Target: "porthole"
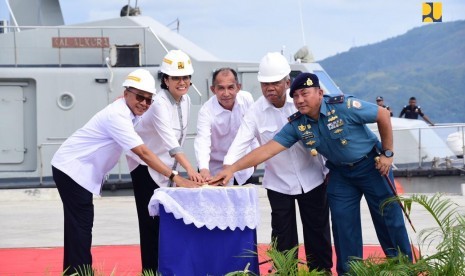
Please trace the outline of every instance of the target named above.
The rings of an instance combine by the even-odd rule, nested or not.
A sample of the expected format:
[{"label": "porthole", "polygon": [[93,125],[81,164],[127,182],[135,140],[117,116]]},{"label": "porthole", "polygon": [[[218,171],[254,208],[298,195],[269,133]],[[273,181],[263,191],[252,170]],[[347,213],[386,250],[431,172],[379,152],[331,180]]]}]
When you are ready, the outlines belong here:
[{"label": "porthole", "polygon": [[64,110],[68,110],[72,108],[73,107],[75,103],[75,99],[74,95],[68,92],[66,92],[61,94],[60,94],[57,99],[57,103],[60,108]]}]

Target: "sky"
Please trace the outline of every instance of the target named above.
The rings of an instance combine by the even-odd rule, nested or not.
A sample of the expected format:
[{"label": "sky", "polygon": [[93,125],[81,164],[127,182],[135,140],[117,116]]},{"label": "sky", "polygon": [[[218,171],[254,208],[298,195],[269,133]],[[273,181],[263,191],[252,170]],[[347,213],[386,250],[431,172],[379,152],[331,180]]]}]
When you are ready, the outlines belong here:
[{"label": "sky", "polygon": [[[373,44],[405,33],[413,28],[435,23],[422,23],[422,1],[414,0],[273,0],[237,0],[233,1],[209,0],[138,0],[137,4],[141,10],[142,15],[153,17],[162,24],[167,25],[177,19],[179,20],[179,34],[221,59],[258,62],[268,52],[280,51],[291,60],[295,52],[304,45],[308,46],[316,61],[347,51],[351,48]],[[118,17],[122,6],[129,3],[125,0],[107,0],[103,1],[87,0],[61,0],[60,3],[66,25]],[[465,0],[443,0],[442,5],[443,22],[465,20]],[[5,0],[0,0],[0,19],[9,19],[6,7]],[[129,1],[133,7],[137,1]]]}]

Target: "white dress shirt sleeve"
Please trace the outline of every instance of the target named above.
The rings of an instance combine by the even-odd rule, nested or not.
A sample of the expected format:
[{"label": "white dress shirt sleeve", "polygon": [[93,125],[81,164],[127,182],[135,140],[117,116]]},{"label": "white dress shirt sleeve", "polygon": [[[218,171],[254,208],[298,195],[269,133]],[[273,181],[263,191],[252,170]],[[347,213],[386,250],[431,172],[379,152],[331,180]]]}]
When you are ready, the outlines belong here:
[{"label": "white dress shirt sleeve", "polygon": [[256,124],[254,118],[255,114],[252,109],[249,109],[244,116],[236,136],[228,151],[227,155],[225,156],[223,164],[227,165],[231,165],[245,155],[247,151],[253,142],[255,138],[256,130]]},{"label": "white dress shirt sleeve", "polygon": [[[247,109],[248,109],[254,104],[254,100],[250,92],[243,91],[247,93],[243,93],[244,95],[244,100],[246,103]],[[260,145],[257,139],[255,137],[251,144],[251,150],[255,150],[254,149],[259,147]]]},{"label": "white dress shirt sleeve", "polygon": [[113,112],[109,112],[108,117],[108,124],[106,124],[106,130],[110,137],[116,141],[123,149],[126,152],[138,146],[143,144],[142,138],[137,134],[132,123],[132,122],[127,115],[120,112],[117,113]]},{"label": "white dress shirt sleeve", "polygon": [[211,132],[212,120],[213,120],[211,112],[209,109],[209,105],[203,105],[198,114],[197,125],[197,134],[194,142],[194,146],[197,163],[199,169],[209,169],[210,156],[211,152]]}]

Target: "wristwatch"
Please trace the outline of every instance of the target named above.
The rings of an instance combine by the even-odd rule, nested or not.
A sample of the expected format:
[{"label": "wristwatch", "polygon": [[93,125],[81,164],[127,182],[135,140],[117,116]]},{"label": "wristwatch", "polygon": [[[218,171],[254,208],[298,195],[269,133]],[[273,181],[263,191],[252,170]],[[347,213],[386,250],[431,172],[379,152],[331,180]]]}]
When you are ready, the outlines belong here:
[{"label": "wristwatch", "polygon": [[387,150],[383,150],[382,153],[383,155],[389,158],[393,157],[394,154],[393,151],[392,151],[388,149]]},{"label": "wristwatch", "polygon": [[169,175],[169,180],[172,181],[173,181],[173,178],[178,175],[179,175],[178,171],[174,170],[172,170],[170,177]]}]

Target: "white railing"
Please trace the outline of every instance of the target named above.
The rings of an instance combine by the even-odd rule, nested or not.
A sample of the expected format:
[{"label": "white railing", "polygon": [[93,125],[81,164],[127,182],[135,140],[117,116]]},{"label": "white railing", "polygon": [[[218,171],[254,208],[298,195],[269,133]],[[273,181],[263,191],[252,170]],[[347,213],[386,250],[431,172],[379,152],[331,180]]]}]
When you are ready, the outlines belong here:
[{"label": "white railing", "polygon": [[[450,169],[455,165],[458,169],[465,169],[465,158],[460,159],[453,155],[446,154],[452,152],[448,146],[446,141],[448,134],[457,133],[461,134],[461,140],[459,144],[462,150],[463,155],[465,152],[465,124],[445,124],[443,125],[437,125],[433,127],[417,128],[411,128],[397,129],[393,130],[395,136],[402,136],[398,133],[408,131],[417,133],[419,139],[417,145],[413,145],[418,152],[418,157],[417,161],[409,164],[412,166],[420,168],[424,165],[426,157],[425,156],[425,147],[431,146],[429,142],[425,142],[428,138],[424,134],[433,130],[441,138],[443,142],[432,146],[436,148],[431,152],[441,153],[442,150],[443,152],[442,156],[429,156],[428,161],[432,168],[437,168],[442,167]],[[57,142],[51,142],[38,145],[39,169],[40,184],[43,184],[44,173],[43,172],[44,161],[42,149],[46,146],[59,146],[63,143]],[[122,180],[123,170],[120,158],[118,162],[118,171],[117,175],[118,179]],[[187,135],[186,139],[190,140],[195,138],[195,132]],[[48,140],[64,140],[67,138],[48,138]],[[401,169],[401,164],[396,163],[394,169]],[[396,150],[396,156],[403,154],[402,150]],[[195,160],[192,156],[188,159]],[[406,153],[409,154],[414,151],[411,151]],[[457,161],[461,161],[460,165]]]},{"label": "white railing", "polygon": [[[465,159],[458,156],[464,156],[465,150],[465,124],[439,124],[434,126],[397,128],[393,129],[395,157],[394,161],[397,168],[401,168],[407,166],[410,168],[414,167],[421,168],[427,164],[433,168],[457,166],[465,168]],[[453,135],[454,141],[446,141]],[[375,130],[374,131],[379,137],[379,132]]]},{"label": "white railing", "polygon": [[[89,55],[89,59],[75,59],[75,55],[68,55],[68,59],[64,56],[64,51],[70,52],[77,50],[66,48],[54,48],[50,47],[51,41],[44,41],[43,37],[33,40],[35,45],[34,48],[40,48],[40,42],[49,43],[41,47],[44,52],[49,51],[49,54],[33,52],[33,59],[29,59],[31,52],[31,43],[18,43],[18,34],[24,35],[24,33],[12,31],[7,34],[12,34],[13,38],[10,45],[8,42],[0,44],[0,52],[5,53],[9,53],[8,49],[12,49],[11,55],[4,55],[14,57],[10,61],[0,59],[2,66],[8,66],[17,67],[27,65],[25,66],[36,64],[41,65],[46,64],[61,67],[71,64],[77,65],[82,64],[92,64],[104,67],[107,65],[107,59],[109,56],[109,49],[101,48],[93,48],[94,54],[98,52],[97,57]],[[146,43],[147,39],[146,34],[154,37],[156,42],[158,42],[166,53],[170,50],[163,44],[163,42],[150,26],[57,26],[1,26],[5,29],[17,30],[18,28],[22,30],[34,29],[45,30],[51,30],[57,38],[69,36],[77,37],[76,30],[81,30],[80,36],[111,36],[116,37],[117,35],[107,33],[113,30],[119,31],[121,30],[141,30],[140,39],[142,46],[142,65],[145,66],[149,63]],[[202,94],[196,86],[192,83],[192,87],[200,98]],[[120,44],[128,38],[123,36],[121,43],[115,42],[110,42],[113,44]],[[137,34],[133,31],[131,31],[131,35],[132,41]],[[161,59],[152,61],[154,64],[159,63]],[[84,33],[84,31],[97,31],[94,33]],[[21,61],[23,57],[27,57],[24,62]],[[100,60],[96,64],[95,60]]]}]

